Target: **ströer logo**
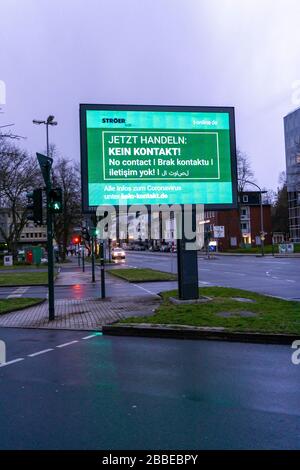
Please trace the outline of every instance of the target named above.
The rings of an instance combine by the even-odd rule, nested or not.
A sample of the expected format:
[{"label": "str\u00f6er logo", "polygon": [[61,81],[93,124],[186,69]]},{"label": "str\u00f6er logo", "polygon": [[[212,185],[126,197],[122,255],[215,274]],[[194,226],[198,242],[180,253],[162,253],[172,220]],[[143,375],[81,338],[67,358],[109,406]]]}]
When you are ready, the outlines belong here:
[{"label": "str\u00f6er logo", "polygon": [[116,124],[121,123],[119,124],[124,123],[127,121],[123,118],[103,118],[102,121],[102,123],[114,123]]}]

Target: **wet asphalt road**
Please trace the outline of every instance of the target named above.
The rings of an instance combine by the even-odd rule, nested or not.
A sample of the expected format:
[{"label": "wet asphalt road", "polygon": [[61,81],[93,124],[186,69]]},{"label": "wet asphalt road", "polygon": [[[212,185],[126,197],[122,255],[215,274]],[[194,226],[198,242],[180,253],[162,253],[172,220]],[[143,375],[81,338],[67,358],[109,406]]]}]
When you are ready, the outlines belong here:
[{"label": "wet asphalt road", "polygon": [[[234,287],[285,298],[291,300],[300,300],[300,258],[275,258],[267,256],[265,258],[245,256],[220,256],[209,260],[202,258],[198,259],[199,286],[207,286],[216,285],[230,287]],[[164,271],[177,273],[177,263],[176,254],[160,254],[145,252],[127,252],[126,262],[119,267],[147,267]],[[122,282],[107,277],[107,295],[113,297],[126,295],[131,296],[139,295],[143,289],[154,294],[166,290],[177,288],[177,282],[167,282],[145,283],[136,285],[124,283],[126,287],[122,288]],[[100,295],[99,281],[94,284],[79,284],[72,286],[56,286],[55,293],[57,299],[70,298],[81,298],[96,297]],[[42,286],[26,287],[22,289],[5,287],[3,285],[0,289],[0,298],[6,298],[10,295],[16,294],[25,297],[47,297],[47,288]],[[66,265],[63,269],[68,270],[78,269],[75,262],[73,266]],[[86,262],[86,273],[91,272],[91,266]]]},{"label": "wet asphalt road", "polygon": [[0,449],[9,449],[300,449],[300,367],[291,364],[291,348],[283,346],[163,339],[94,336],[87,339],[84,333],[41,330],[0,329],[0,338],[7,343],[7,361],[23,359],[0,368]]}]

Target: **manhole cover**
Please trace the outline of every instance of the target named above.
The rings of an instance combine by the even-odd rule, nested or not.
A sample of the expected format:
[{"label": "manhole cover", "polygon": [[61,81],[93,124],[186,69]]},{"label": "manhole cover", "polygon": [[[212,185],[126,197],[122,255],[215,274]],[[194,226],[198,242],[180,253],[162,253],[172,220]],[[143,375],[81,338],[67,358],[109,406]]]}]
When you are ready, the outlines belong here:
[{"label": "manhole cover", "polygon": [[234,316],[242,317],[247,318],[252,317],[256,317],[257,315],[256,313],[248,311],[229,312],[223,311],[225,312],[220,312],[216,313],[217,316],[227,318]]},{"label": "manhole cover", "polygon": [[255,303],[255,300],[247,298],[239,297],[233,297],[230,299],[240,302]]}]

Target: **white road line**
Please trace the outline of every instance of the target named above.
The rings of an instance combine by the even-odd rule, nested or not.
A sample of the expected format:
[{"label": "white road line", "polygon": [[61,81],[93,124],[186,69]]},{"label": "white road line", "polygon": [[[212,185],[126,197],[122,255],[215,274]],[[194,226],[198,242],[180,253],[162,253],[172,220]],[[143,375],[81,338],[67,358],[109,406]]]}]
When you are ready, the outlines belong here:
[{"label": "white road line", "polygon": [[212,283],[204,281],[199,281],[198,284],[209,285]]},{"label": "white road line", "polygon": [[226,274],[240,276],[246,276],[246,274],[242,273],[238,273],[233,271],[229,272],[228,271],[223,273],[224,274]]},{"label": "white road line", "polygon": [[13,290],[11,294],[7,296],[7,299],[12,298],[18,298],[22,296],[29,288],[28,286],[26,287],[20,287],[14,290]]},{"label": "white road line", "polygon": [[53,348],[48,348],[50,349],[44,349],[46,350],[39,351],[35,353],[29,354],[28,357],[33,357],[46,353],[50,351],[53,351]]},{"label": "white road line", "polygon": [[82,338],[80,339],[85,340],[93,338],[99,335],[99,334],[103,334],[101,332],[97,334],[93,334]]},{"label": "white road line", "polygon": [[157,294],[152,292],[147,289],[140,286],[136,284],[133,283],[131,284],[139,288],[140,289],[141,289],[152,295],[157,296]]},{"label": "white road line", "polygon": [[62,348],[78,342],[78,340],[76,340],[66,343],[56,346],[58,348]]},{"label": "white road line", "polygon": [[0,364],[0,367],[4,367],[10,365],[24,360],[24,358],[18,358],[13,360],[12,360],[2,364]]}]

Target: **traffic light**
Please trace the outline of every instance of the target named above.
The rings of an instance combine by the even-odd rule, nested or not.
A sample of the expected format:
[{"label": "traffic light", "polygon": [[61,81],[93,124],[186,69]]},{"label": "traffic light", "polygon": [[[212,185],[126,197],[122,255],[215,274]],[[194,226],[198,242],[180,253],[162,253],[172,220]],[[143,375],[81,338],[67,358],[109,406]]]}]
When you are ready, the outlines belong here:
[{"label": "traffic light", "polygon": [[62,189],[60,188],[55,188],[50,190],[49,195],[49,201],[48,205],[51,212],[54,213],[62,213],[63,211],[62,191]]},{"label": "traffic light", "polygon": [[41,189],[35,189],[31,192],[27,194],[27,199],[28,201],[26,209],[27,209],[27,220],[31,220],[35,223],[41,225],[43,222],[43,190]]},{"label": "traffic light", "polygon": [[74,235],[72,238],[72,244],[76,245],[81,243],[81,237],[78,235]]}]

